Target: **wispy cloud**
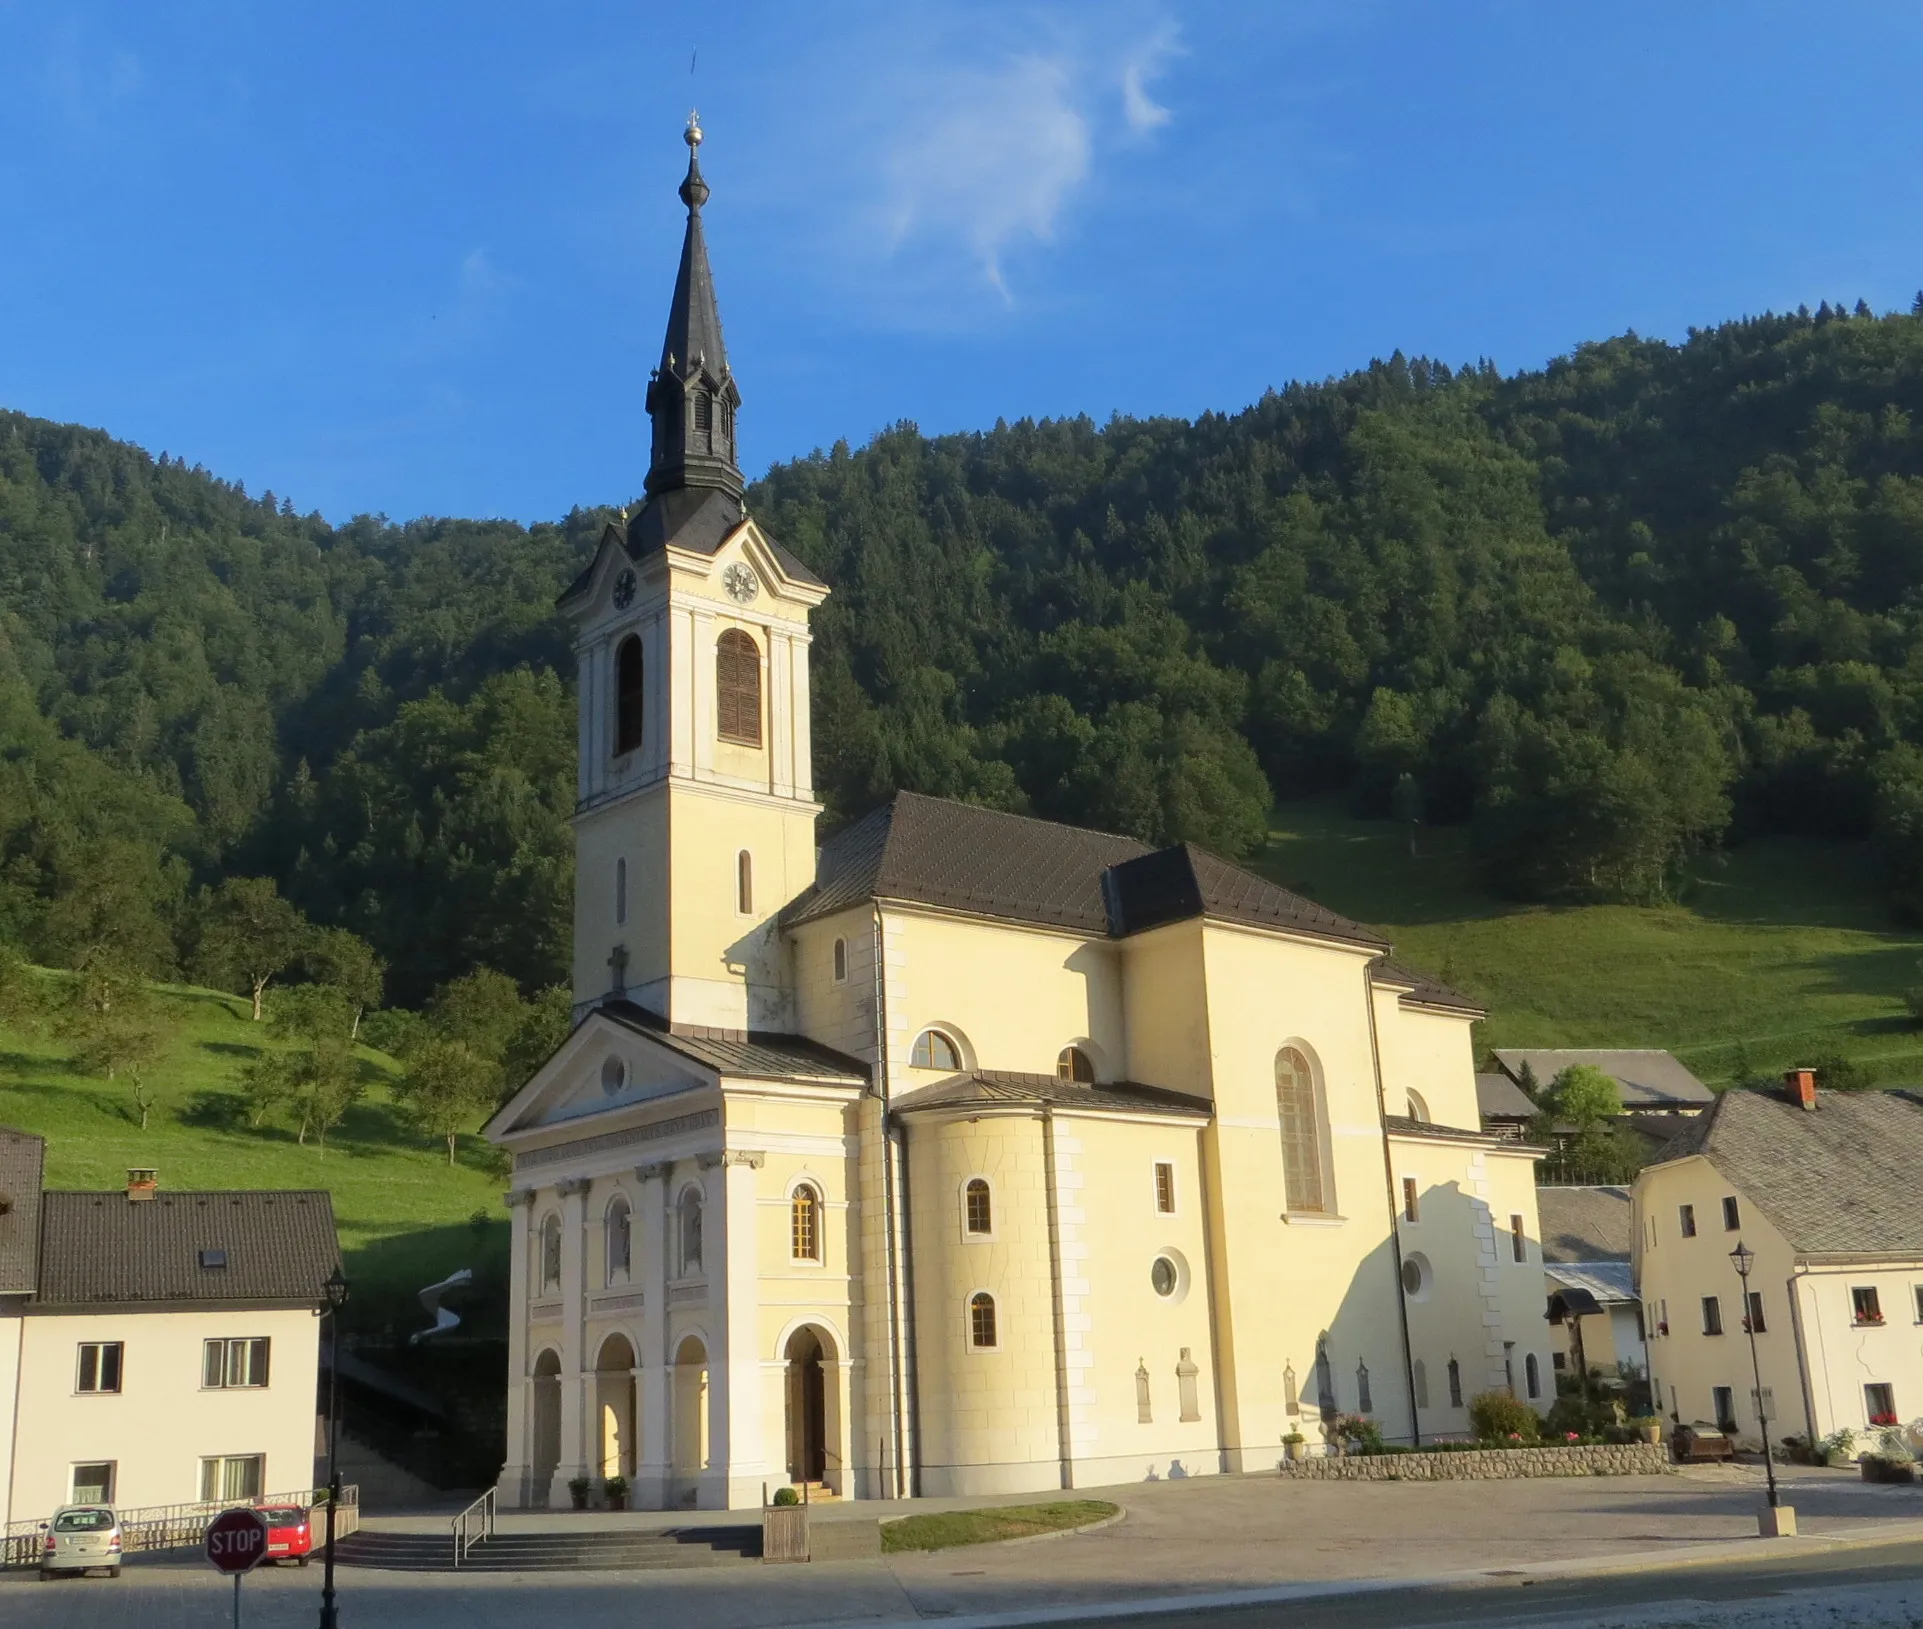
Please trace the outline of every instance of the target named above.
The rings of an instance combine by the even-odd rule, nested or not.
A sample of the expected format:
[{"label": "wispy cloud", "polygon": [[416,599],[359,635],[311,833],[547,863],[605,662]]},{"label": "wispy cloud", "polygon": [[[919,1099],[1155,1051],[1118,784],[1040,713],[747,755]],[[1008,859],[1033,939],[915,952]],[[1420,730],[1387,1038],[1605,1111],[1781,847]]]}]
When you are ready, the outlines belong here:
[{"label": "wispy cloud", "polygon": [[1124,117],[1130,129],[1138,133],[1150,132],[1170,123],[1172,110],[1152,99],[1147,86],[1160,73],[1168,58],[1179,51],[1178,32],[1173,24],[1164,24],[1124,61],[1121,73],[1121,89]]}]

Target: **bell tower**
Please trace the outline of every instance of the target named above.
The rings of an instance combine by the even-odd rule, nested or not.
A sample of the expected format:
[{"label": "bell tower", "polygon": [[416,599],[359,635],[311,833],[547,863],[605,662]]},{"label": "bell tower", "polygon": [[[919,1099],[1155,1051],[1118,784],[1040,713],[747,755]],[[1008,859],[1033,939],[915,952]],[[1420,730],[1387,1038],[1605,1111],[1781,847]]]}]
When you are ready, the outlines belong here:
[{"label": "bell tower", "polygon": [[704,132],[692,116],[685,133],[690,163],[679,193],[688,217],[663,348],[644,397],[652,428],[645,503],[624,527],[608,526],[594,562],[559,602],[577,623],[579,750],[573,991],[577,1012],[610,998],[628,999],[677,1027],[735,1032],[792,1028],[792,994],[776,923],[778,911],[814,880],[815,818],[809,735],[809,617],[827,586],[748,516],[735,445],[740,393],[727,359],[700,213],[711,195],[697,161]]}]

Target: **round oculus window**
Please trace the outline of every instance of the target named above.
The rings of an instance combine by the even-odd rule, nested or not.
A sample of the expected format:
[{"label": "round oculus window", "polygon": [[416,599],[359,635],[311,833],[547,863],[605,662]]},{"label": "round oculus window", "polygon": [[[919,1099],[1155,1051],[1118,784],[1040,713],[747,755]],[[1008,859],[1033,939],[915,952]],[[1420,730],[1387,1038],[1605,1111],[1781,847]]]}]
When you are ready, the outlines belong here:
[{"label": "round oculus window", "polygon": [[1151,1283],[1156,1295],[1165,1298],[1173,1296],[1179,1286],[1179,1273],[1175,1263],[1168,1256],[1158,1256],[1151,1266]]},{"label": "round oculus window", "polygon": [[1422,1274],[1419,1265],[1411,1260],[1405,1260],[1402,1267],[1402,1280],[1405,1292],[1413,1296],[1422,1290]]},{"label": "round oculus window", "polygon": [[616,1094],[626,1085],[627,1071],[624,1062],[618,1058],[610,1056],[604,1060],[601,1070],[601,1085],[605,1094],[611,1096]]}]

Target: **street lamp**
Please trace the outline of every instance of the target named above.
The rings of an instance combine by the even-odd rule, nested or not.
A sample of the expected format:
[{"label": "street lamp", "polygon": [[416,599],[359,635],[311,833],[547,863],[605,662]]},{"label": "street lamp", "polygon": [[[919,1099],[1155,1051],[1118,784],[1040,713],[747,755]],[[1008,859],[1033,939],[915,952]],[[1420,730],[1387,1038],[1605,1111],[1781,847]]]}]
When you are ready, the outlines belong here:
[{"label": "street lamp", "polygon": [[1729,1255],[1742,1283],[1742,1320],[1749,1339],[1755,1388],[1755,1396],[1761,1432],[1768,1492],[1768,1504],[1773,1509],[1779,1506],[1779,1494],[1774,1471],[1767,1425],[1767,1413],[1761,1381],[1754,1323],[1751,1313],[1752,1304],[1747,1287],[1755,1256],[1740,1239]]},{"label": "street lamp", "polygon": [[337,1629],[338,1621],[334,1583],[336,1514],[341,1492],[338,1463],[340,1311],[348,1296],[348,1284],[337,1263],[321,1288],[320,1316],[330,1319],[328,1427],[328,1494],[320,1629]]}]

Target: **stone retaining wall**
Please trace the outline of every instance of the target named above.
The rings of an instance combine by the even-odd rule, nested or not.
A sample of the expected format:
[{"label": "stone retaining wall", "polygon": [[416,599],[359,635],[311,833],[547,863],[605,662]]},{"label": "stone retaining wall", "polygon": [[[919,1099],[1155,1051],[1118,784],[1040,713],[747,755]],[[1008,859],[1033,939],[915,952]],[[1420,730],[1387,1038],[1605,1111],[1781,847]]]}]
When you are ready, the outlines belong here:
[{"label": "stone retaining wall", "polygon": [[1467,1481],[1524,1478],[1668,1474],[1673,1468],[1666,1445],[1630,1444],[1555,1446],[1534,1448],[1310,1458],[1279,1465],[1282,1478],[1298,1480],[1396,1480]]}]

